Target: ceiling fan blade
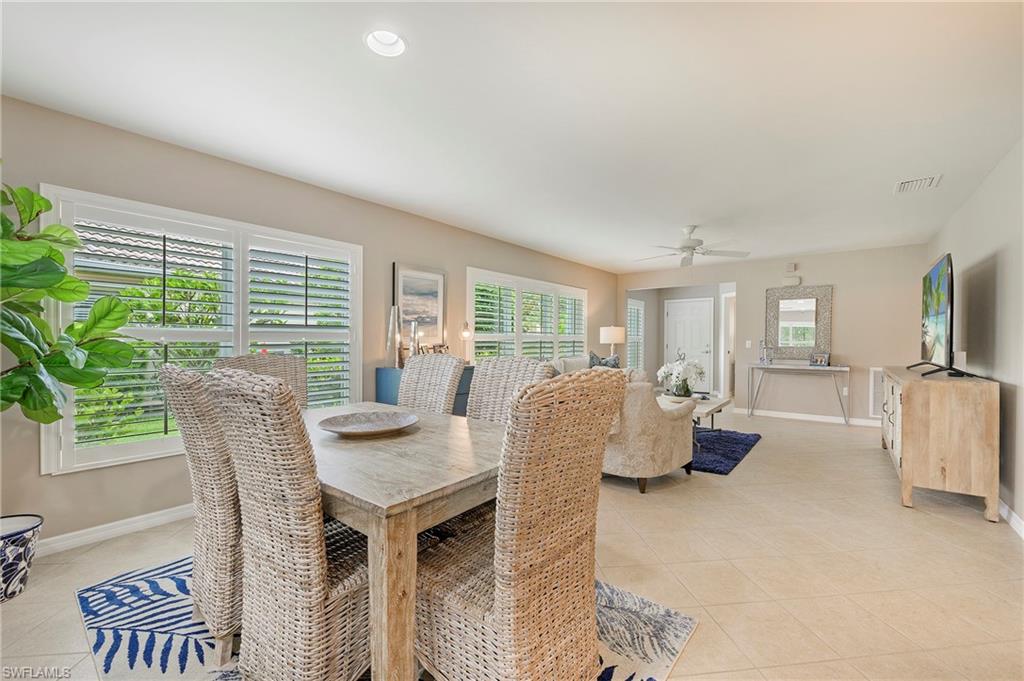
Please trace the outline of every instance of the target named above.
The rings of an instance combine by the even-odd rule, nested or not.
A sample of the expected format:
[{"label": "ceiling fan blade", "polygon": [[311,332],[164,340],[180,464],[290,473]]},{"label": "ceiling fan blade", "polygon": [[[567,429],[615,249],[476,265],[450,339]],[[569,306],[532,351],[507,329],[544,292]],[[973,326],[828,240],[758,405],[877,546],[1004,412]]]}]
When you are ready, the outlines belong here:
[{"label": "ceiling fan blade", "polygon": [[693,255],[692,253],[686,254],[681,257],[679,265],[681,267],[687,267],[693,265]]},{"label": "ceiling fan blade", "polygon": [[747,257],[751,254],[745,251],[705,249],[700,252],[702,255],[713,256],[742,258]]},{"label": "ceiling fan blade", "polygon": [[676,255],[675,253],[666,253],[637,259],[634,262],[638,262],[656,259],[668,257],[672,257]]},{"label": "ceiling fan blade", "polygon": [[664,249],[668,250],[679,251],[681,247],[677,246],[676,246],[675,246],[653,245],[652,247]]}]

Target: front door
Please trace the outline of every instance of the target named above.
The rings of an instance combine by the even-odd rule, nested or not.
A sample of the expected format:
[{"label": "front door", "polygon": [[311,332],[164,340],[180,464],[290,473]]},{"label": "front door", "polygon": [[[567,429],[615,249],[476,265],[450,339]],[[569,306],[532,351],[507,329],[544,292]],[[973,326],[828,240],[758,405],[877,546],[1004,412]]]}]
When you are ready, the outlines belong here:
[{"label": "front door", "polygon": [[714,381],[714,356],[713,352],[714,334],[714,298],[700,298],[695,299],[669,300],[665,302],[666,323],[665,328],[665,362],[674,361],[680,352],[688,359],[695,360],[701,364],[706,372],[704,380],[695,384],[691,383],[691,389],[698,392],[711,392]]}]

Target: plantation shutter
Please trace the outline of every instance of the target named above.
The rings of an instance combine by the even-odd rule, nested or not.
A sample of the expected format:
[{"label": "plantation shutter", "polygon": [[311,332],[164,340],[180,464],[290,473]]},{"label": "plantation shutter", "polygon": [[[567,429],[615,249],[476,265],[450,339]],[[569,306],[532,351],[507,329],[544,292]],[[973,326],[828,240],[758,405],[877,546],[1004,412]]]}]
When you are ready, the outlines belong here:
[{"label": "plantation shutter", "polygon": [[583,298],[563,294],[559,296],[559,317],[558,324],[559,346],[559,356],[563,357],[572,356],[578,356],[584,354],[586,345],[585,340],[585,302]]},{"label": "plantation shutter", "polygon": [[296,249],[281,241],[254,238],[248,252],[248,351],[293,354],[306,358],[309,408],[332,406],[347,403],[351,396],[351,292],[352,262],[346,257],[330,257],[304,249]]},{"label": "plantation shutter", "polygon": [[205,373],[220,358],[251,352],[288,352],[307,358],[310,407],[340,404],[359,398],[360,378],[350,367],[360,362],[360,346],[351,326],[359,320],[361,250],[359,246],[44,184],[39,191],[51,201],[53,208],[41,217],[43,224],[58,223],[75,231],[83,245],[67,256],[68,270],[91,286],[88,299],[78,303],[60,303],[47,312],[55,329],[86,318],[96,299],[116,295],[130,307],[129,319],[121,331],[136,353],[130,366],[109,371],[102,386],[63,390],[68,398],[60,421],[41,428],[41,471],[47,475],[183,454],[183,445],[159,384],[159,371],[165,363]]},{"label": "plantation shutter", "polygon": [[478,282],[473,287],[473,303],[474,331],[473,356],[475,361],[487,358],[516,355],[515,339],[516,325],[516,292],[513,288],[496,283]]},{"label": "plantation shutter", "polygon": [[627,303],[627,323],[626,327],[627,337],[627,366],[632,368],[644,369],[644,340],[645,312],[644,301],[629,299]]},{"label": "plantation shutter", "polygon": [[586,292],[580,289],[471,268],[467,268],[467,279],[472,295],[468,302],[471,307],[467,312],[473,323],[472,357],[476,360],[493,357],[520,355],[547,361],[556,357],[582,355],[586,349],[585,326]]},{"label": "plantation shutter", "polygon": [[516,298],[514,289],[496,284],[482,283],[477,283],[474,288],[474,304],[475,334],[512,334],[515,330],[515,312]]},{"label": "plantation shutter", "polygon": [[521,325],[523,332],[521,355],[540,360],[552,359],[555,355],[556,340],[555,335],[555,294],[526,290],[521,293]]},{"label": "plantation shutter", "polygon": [[218,230],[203,231],[191,225],[187,233],[125,225],[120,222],[80,219],[73,226],[83,245],[73,256],[74,275],[90,283],[90,297],[72,306],[72,319],[83,320],[96,299],[109,295],[118,296],[133,309],[124,331],[137,353],[129,368],[110,370],[104,385],[94,388],[74,390],[73,446],[83,448],[105,445],[120,445],[168,436],[178,430],[167,408],[158,379],[159,368],[166,362],[201,371],[208,370],[217,357],[230,355],[233,349],[235,257],[233,243]]}]

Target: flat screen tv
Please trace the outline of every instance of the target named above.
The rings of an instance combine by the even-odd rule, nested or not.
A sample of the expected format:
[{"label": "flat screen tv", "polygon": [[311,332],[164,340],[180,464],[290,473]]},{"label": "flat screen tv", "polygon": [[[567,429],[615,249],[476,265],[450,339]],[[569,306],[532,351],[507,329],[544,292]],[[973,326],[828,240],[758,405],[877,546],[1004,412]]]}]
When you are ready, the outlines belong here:
[{"label": "flat screen tv", "polygon": [[951,367],[953,363],[952,329],[953,315],[953,275],[951,255],[945,254],[937,260],[924,277],[922,296],[921,359],[925,362],[944,367]]}]

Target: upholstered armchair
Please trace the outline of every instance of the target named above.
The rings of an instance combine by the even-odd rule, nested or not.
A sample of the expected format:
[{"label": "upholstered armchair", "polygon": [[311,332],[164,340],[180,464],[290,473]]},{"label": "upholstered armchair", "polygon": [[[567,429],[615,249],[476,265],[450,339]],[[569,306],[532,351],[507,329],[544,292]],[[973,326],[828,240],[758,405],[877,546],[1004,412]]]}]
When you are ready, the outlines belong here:
[{"label": "upholstered armchair", "polygon": [[614,425],[606,446],[603,468],[605,474],[636,478],[640,493],[646,493],[647,479],[667,474],[682,467],[689,475],[692,462],[693,427],[692,414],[697,402],[688,400],[670,409],[662,409],[657,400],[652,385],[640,371],[627,385],[618,423]]}]

